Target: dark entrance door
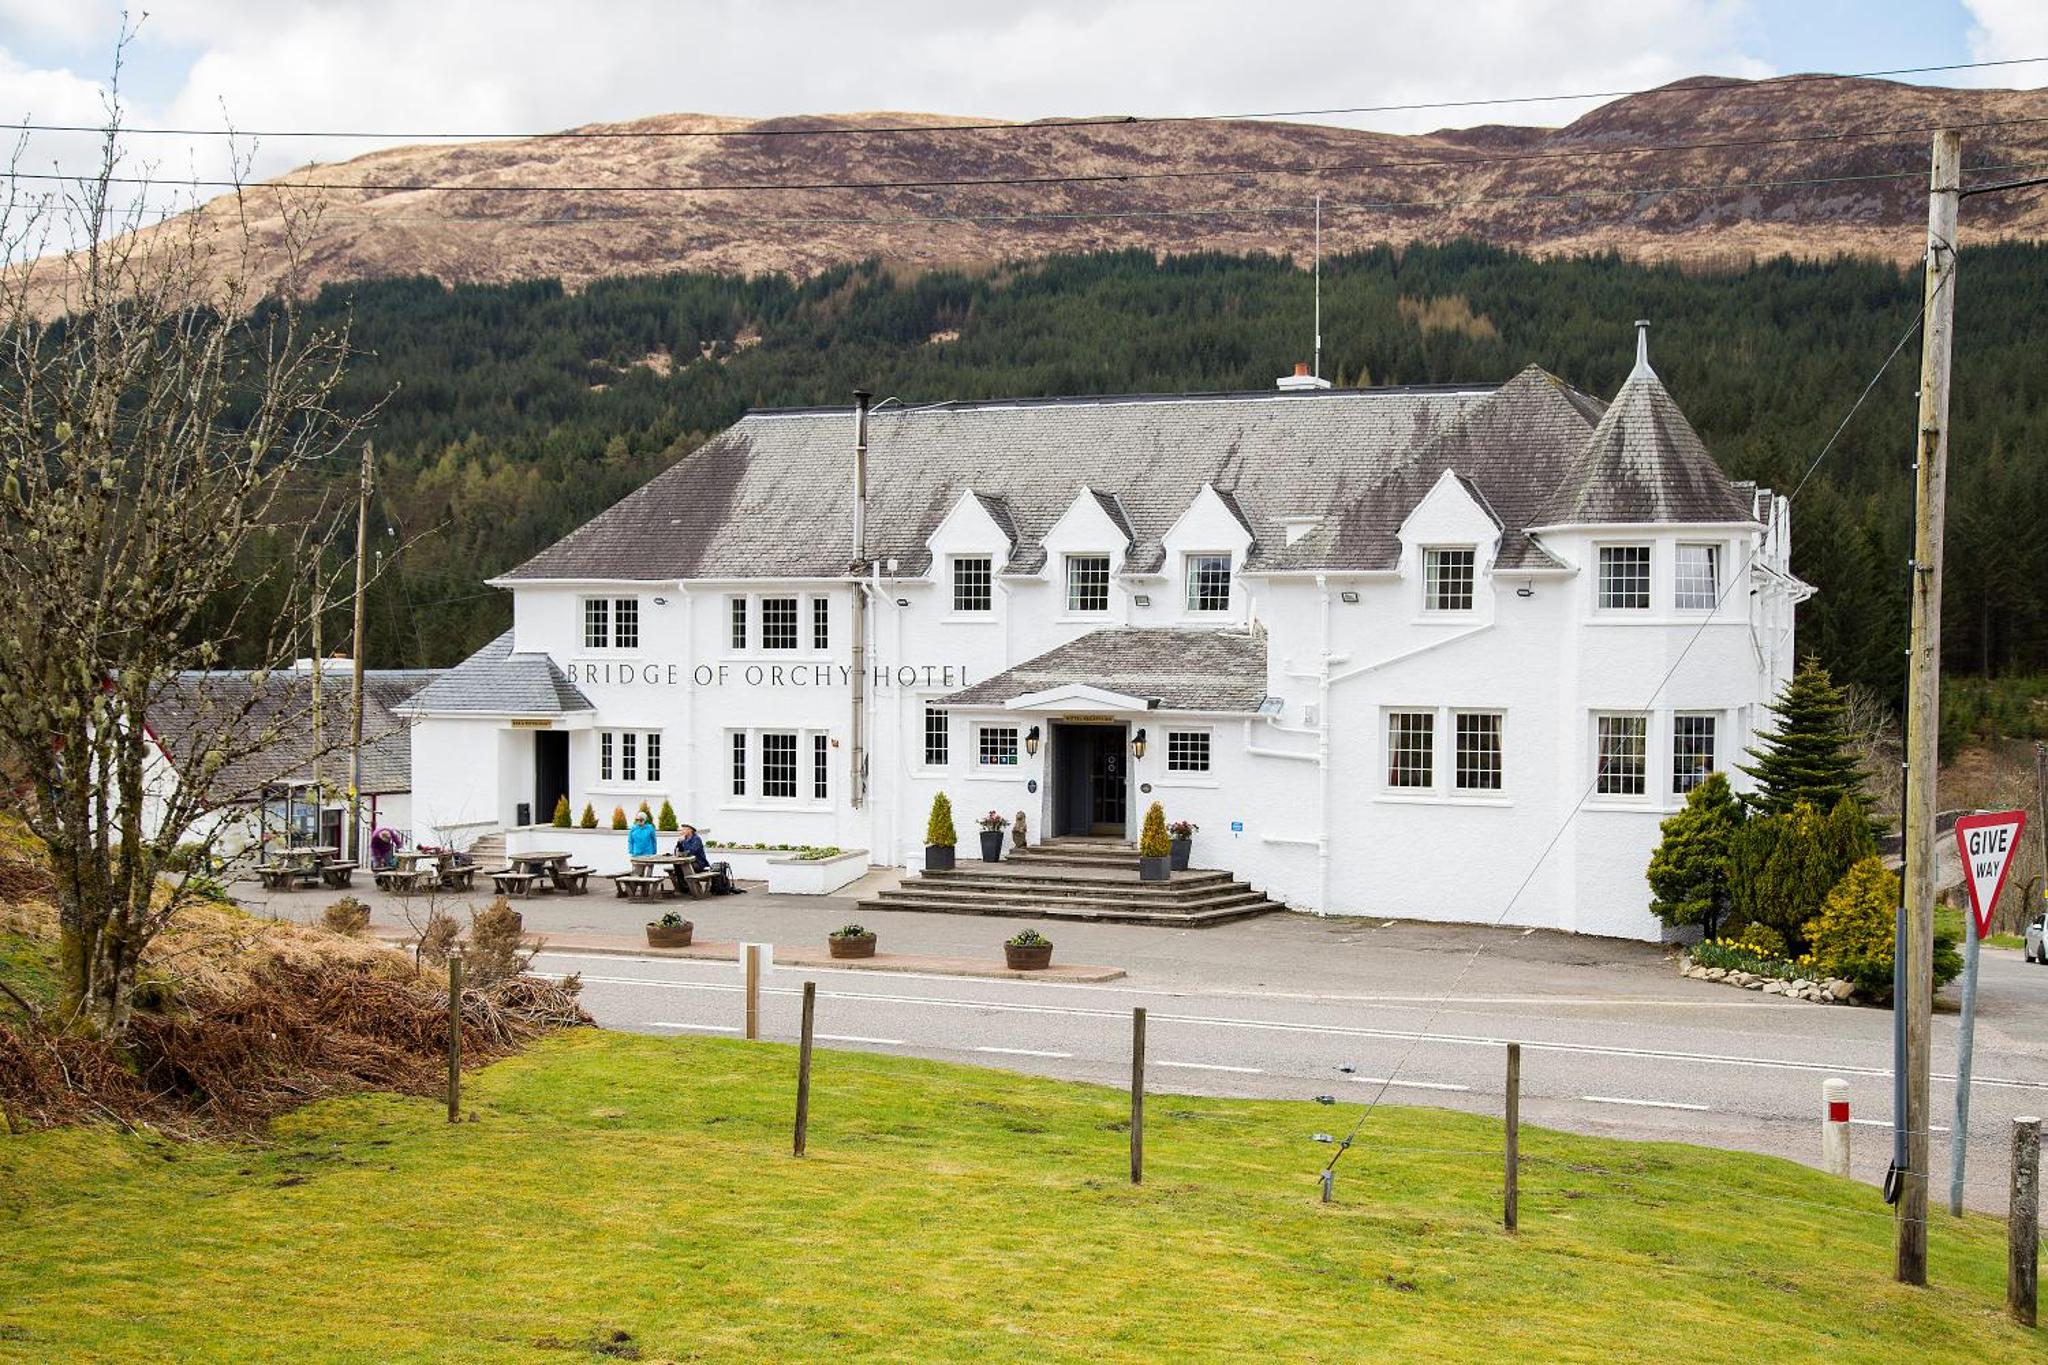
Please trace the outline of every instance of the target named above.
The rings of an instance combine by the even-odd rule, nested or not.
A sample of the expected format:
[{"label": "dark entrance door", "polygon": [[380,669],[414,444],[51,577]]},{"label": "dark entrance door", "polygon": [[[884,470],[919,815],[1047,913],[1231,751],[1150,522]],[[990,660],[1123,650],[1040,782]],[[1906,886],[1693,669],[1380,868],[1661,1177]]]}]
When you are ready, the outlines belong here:
[{"label": "dark entrance door", "polygon": [[567,796],[569,791],[569,735],[562,731],[535,731],[534,735],[535,771],[535,803],[531,818],[538,825],[552,821],[558,800]]},{"label": "dark entrance door", "polygon": [[1126,810],[1128,765],[1124,727],[1113,725],[1054,724],[1056,798],[1054,835],[1124,837],[1127,832]]}]

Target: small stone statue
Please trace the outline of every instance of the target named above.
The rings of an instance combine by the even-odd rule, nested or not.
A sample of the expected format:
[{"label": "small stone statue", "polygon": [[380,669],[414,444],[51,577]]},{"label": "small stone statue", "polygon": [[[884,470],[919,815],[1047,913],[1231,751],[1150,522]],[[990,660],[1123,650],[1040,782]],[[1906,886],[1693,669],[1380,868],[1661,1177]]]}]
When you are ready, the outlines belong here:
[{"label": "small stone statue", "polygon": [[1011,829],[1013,844],[1016,848],[1024,848],[1027,843],[1026,813],[1020,809],[1016,814]]}]

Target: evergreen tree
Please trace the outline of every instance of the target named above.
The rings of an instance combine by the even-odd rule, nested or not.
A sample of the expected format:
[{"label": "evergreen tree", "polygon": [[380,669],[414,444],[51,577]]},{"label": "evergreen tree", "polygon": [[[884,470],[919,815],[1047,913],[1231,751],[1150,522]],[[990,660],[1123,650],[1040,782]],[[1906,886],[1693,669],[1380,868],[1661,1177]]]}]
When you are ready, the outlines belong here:
[{"label": "evergreen tree", "polygon": [[1768,707],[1777,718],[1777,728],[1761,737],[1761,746],[1746,751],[1756,762],[1739,768],[1757,781],[1757,790],[1742,799],[1752,808],[1768,815],[1785,815],[1801,802],[1812,805],[1816,811],[1831,811],[1844,799],[1854,802],[1860,815],[1866,808],[1864,785],[1867,776],[1849,746],[1844,695],[1817,660],[1810,656],[1802,663],[1781,696]]},{"label": "evergreen tree", "polygon": [[587,801],[578,822],[578,827],[585,829],[598,829],[598,820],[593,806]]},{"label": "evergreen tree", "polygon": [[665,798],[656,818],[656,826],[659,831],[666,832],[676,832],[679,828],[678,819],[670,801]]},{"label": "evergreen tree", "polygon": [[571,824],[571,809],[567,795],[563,794],[559,796],[552,813],[552,823],[555,827],[568,828]]},{"label": "evergreen tree", "polygon": [[926,844],[930,846],[951,847],[959,843],[949,797],[942,791],[935,796],[928,821]]},{"label": "evergreen tree", "polygon": [[1708,937],[1713,937],[1729,905],[1729,859],[1731,842],[1745,815],[1723,773],[1710,774],[1688,794],[1685,807],[1661,823],[1662,841],[1652,857],[1646,873],[1653,896],[1651,909],[1667,926],[1702,924]]},{"label": "evergreen tree", "polygon": [[1857,861],[1876,852],[1868,824],[1853,797],[1843,797],[1825,817],[1808,801],[1797,802],[1787,814],[1754,816],[1746,821],[1730,840],[1728,865],[1730,902],[1738,923],[1763,925],[1783,940],[1788,955],[1795,955],[1805,947],[1809,922],[1819,914],[1828,895]]},{"label": "evergreen tree", "polygon": [[1172,853],[1162,803],[1155,801],[1149,807],[1145,815],[1141,832],[1139,850],[1142,857],[1165,857]]}]

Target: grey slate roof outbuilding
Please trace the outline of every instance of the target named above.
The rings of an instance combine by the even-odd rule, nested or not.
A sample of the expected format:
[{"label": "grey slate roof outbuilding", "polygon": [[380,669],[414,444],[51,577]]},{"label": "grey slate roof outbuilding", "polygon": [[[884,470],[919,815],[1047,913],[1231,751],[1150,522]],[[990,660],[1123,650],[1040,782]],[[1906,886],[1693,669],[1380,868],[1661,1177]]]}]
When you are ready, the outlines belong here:
[{"label": "grey slate roof outbuilding", "polygon": [[1265,694],[1266,662],[1264,641],[1248,632],[1146,628],[1114,628],[1089,633],[943,699],[951,705],[1000,707],[1017,698],[1063,685],[1083,684],[1142,699],[1165,711],[1255,713]]},{"label": "grey slate roof outbuilding", "polygon": [[[308,672],[279,671],[258,682],[251,674],[239,672],[184,673],[169,682],[154,699],[148,714],[148,727],[172,765],[183,770],[198,747],[221,744],[229,762],[208,783],[216,805],[255,800],[264,786],[306,784],[312,779],[314,675]],[[408,699],[441,675],[435,670],[365,670],[364,678],[363,794],[407,793],[411,788],[411,748],[407,722],[399,712]],[[322,736],[324,779],[346,786],[350,759],[345,747],[350,722],[352,672],[330,664],[321,677],[321,700],[327,729]]]},{"label": "grey slate roof outbuilding", "polygon": [[[970,489],[1014,541],[1010,572],[1039,572],[1047,561],[1042,538],[1086,487],[1130,536],[1125,573],[1152,574],[1164,566],[1162,538],[1208,483],[1254,537],[1245,571],[1370,571],[1396,567],[1399,526],[1446,469],[1459,476],[1503,526],[1498,569],[1556,567],[1527,530],[1572,522],[1751,522],[1752,506],[1719,469],[1645,361],[1609,406],[1532,365],[1503,385],[1111,397],[944,404],[871,413],[867,553],[914,577],[929,569],[928,536]],[[634,493],[496,581],[674,581],[693,578],[841,578],[851,558],[848,494],[854,426],[847,408],[751,413]],[[1289,546],[1286,527],[1305,518],[1320,524]]]},{"label": "grey slate roof outbuilding", "polygon": [[595,709],[590,701],[546,654],[512,652],[513,633],[510,629],[413,696],[402,709],[405,714],[464,714],[518,716],[556,716]]}]

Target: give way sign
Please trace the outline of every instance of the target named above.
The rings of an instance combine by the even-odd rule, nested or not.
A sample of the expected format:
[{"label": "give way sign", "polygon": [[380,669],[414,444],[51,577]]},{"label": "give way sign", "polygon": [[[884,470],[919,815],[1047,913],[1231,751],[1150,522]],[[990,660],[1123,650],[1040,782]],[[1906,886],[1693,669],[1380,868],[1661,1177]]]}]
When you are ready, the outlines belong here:
[{"label": "give way sign", "polygon": [[2007,874],[2026,822],[2025,811],[2014,810],[1970,815],[1958,819],[1955,829],[1979,938],[1988,933],[1992,911]]}]

